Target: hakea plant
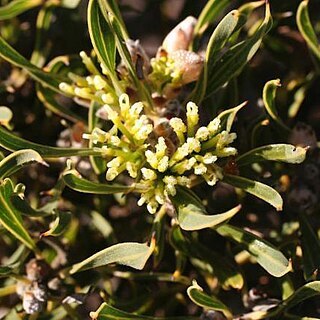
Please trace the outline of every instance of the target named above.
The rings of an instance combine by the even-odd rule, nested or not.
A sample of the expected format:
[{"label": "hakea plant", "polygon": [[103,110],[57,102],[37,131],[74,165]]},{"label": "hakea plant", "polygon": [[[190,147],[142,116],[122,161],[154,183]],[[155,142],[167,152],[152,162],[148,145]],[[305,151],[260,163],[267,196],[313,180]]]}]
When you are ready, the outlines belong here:
[{"label": "hakea plant", "polygon": [[[188,17],[169,33],[153,58],[149,58],[139,42],[129,38],[115,1],[90,0],[88,7],[89,31],[94,50],[90,54],[80,53],[85,69],[79,75],[73,67],[71,58],[59,57],[50,62],[44,70],[27,61],[0,37],[0,56],[19,67],[40,83],[36,89],[39,98],[50,111],[78,123],[80,116],[59,103],[56,94],[64,95],[89,108],[88,118],[77,141],[80,148],[60,148],[41,145],[24,140],[0,126],[0,145],[13,153],[0,162],[0,220],[5,229],[35,253],[36,258],[27,265],[41,272],[41,259],[46,257],[37,241],[55,251],[57,245],[42,240],[47,236],[60,237],[68,228],[71,220],[70,213],[60,210],[59,200],[65,186],[84,193],[124,195],[133,192],[139,194],[138,206],[145,205],[154,218],[149,244],[132,242],[118,243],[96,253],[83,261],[58,271],[54,268],[40,277],[21,276],[17,277],[20,282],[14,289],[23,300],[23,308],[28,313],[36,313],[45,308],[53,287],[50,280],[56,279],[69,285],[77,280],[64,280],[81,271],[115,263],[142,270],[152,254],[158,266],[165,243],[162,234],[166,222],[163,218],[167,212],[171,219],[169,231],[170,245],[177,254],[176,269],[172,274],[148,275],[189,286],[187,293],[190,299],[206,311],[212,309],[223,313],[226,319],[232,319],[232,312],[219,300],[204,293],[199,285],[183,275],[184,257],[189,257],[196,269],[205,275],[212,268],[222,287],[241,289],[244,285],[243,275],[228,264],[224,265],[195,237],[190,237],[183,231],[195,231],[210,228],[242,245],[268,273],[279,278],[291,270],[290,261],[276,248],[255,234],[230,225],[226,222],[240,210],[240,205],[224,213],[208,215],[201,199],[190,189],[203,182],[214,187],[219,180],[263,199],[278,210],[282,209],[283,202],[279,193],[268,185],[241,176],[241,169],[266,160],[299,163],[305,159],[307,147],[284,144],[275,144],[258,147],[240,155],[232,144],[237,136],[231,129],[238,112],[246,103],[218,112],[208,121],[200,119],[201,109],[206,107],[205,100],[234,80],[258,49],[263,37],[271,27],[272,21],[268,2],[262,1],[251,2],[227,14],[216,27],[209,40],[206,50],[200,50],[200,38],[214,19],[227,7],[228,1],[209,1],[199,18]],[[90,156],[91,167],[82,176],[71,165],[62,173],[56,186],[49,194],[52,198],[47,205],[34,209],[25,198],[22,184],[15,185],[9,176],[25,165],[35,161],[43,164],[53,158],[83,157]],[[278,117],[274,101],[279,80],[271,80],[265,85],[263,95],[267,122],[274,122],[286,137],[291,130]],[[54,223],[36,239],[30,235],[23,223],[21,214],[37,217],[43,223],[46,216],[55,216]],[[126,318],[139,319],[139,315],[128,314],[103,303],[97,312],[91,314],[93,319]],[[238,41],[242,29],[253,10],[265,4],[265,17],[247,33],[252,35],[243,41]],[[0,274],[15,276],[16,270],[26,258],[24,252],[15,256],[10,265],[0,269]],[[0,124],[10,130],[11,111],[5,107],[0,107]],[[263,314],[254,312],[247,319],[262,319],[268,314],[265,310]],[[287,300],[271,314],[278,315],[285,312]],[[118,271],[117,276],[128,276]],[[210,285],[206,275],[203,279]],[[94,179],[85,179],[86,174]],[[312,283],[311,288],[320,285]],[[120,58],[116,64],[117,53]]]},{"label": "hakea plant", "polygon": [[[146,202],[149,213],[155,213],[158,207],[168,201],[169,197],[176,195],[176,185],[185,186],[190,188],[195,176],[201,177],[211,186],[215,185],[218,180],[222,178],[222,168],[215,164],[219,158],[227,157],[236,155],[237,151],[234,147],[228,146],[236,139],[236,134],[221,129],[221,122],[220,117],[215,118],[206,126],[199,126],[199,117],[198,108],[193,102],[189,102],[186,107],[186,123],[180,118],[174,117],[167,121],[159,123],[155,128],[151,119],[143,113],[143,103],[139,101],[130,106],[128,95],[124,94],[119,97],[120,109],[116,111],[108,105],[102,106],[113,126],[108,132],[96,127],[90,134],[84,134],[83,138],[91,140],[93,146],[101,151],[102,156],[107,159],[107,166],[106,179],[111,182],[121,173],[126,170],[131,178],[135,179],[135,186],[142,194],[137,204],[141,206]],[[163,132],[155,131],[159,126],[163,127]]]}]

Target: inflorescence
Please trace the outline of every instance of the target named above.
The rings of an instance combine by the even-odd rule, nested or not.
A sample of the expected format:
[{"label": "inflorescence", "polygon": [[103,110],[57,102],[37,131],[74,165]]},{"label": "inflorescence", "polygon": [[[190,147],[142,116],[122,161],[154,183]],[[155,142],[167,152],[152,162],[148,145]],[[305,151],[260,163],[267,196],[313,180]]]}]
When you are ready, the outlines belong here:
[{"label": "inflorescence", "polygon": [[147,208],[150,213],[155,213],[159,206],[168,202],[170,196],[175,196],[177,185],[190,187],[193,177],[200,176],[212,187],[222,176],[222,170],[216,163],[219,157],[226,157],[237,154],[237,149],[229,146],[236,138],[236,134],[221,129],[221,121],[218,116],[206,126],[199,127],[199,115],[197,105],[190,101],[186,107],[186,121],[176,117],[166,120],[175,137],[175,143],[170,143],[167,137],[154,134],[156,125],[144,112],[144,106],[142,102],[137,102],[130,106],[128,94],[122,94],[119,99],[119,107],[114,108],[106,103],[102,108],[113,125],[109,132],[96,127],[91,133],[82,135],[86,139],[91,140],[93,146],[101,150],[107,162],[106,180],[110,181],[114,180],[123,172],[127,171],[130,177],[135,179],[135,184],[141,195],[137,205],[147,204]]}]

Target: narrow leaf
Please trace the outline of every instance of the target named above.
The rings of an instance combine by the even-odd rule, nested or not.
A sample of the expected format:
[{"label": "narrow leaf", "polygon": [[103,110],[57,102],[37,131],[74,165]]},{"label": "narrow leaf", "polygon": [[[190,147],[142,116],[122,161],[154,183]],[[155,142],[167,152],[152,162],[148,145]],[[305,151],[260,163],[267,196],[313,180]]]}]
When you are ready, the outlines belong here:
[{"label": "narrow leaf", "polygon": [[308,46],[314,55],[320,60],[320,47],[318,41],[317,36],[311,23],[308,11],[308,0],[303,0],[298,7],[296,19],[298,28],[303,37],[307,43]]},{"label": "narrow leaf", "polygon": [[206,51],[206,54],[202,73],[199,80],[198,80],[191,100],[198,104],[203,100],[206,91],[208,79],[208,75],[212,74],[212,67],[217,59],[217,54],[223,47],[235,30],[238,24],[239,20],[239,13],[237,10],[233,10],[225,16],[219,24],[218,24],[210,38]]},{"label": "narrow leaf", "polygon": [[53,221],[52,225],[49,230],[41,234],[41,237],[53,236],[54,237],[60,236],[68,227],[71,221],[72,216],[70,212],[57,211],[56,215],[56,219]]},{"label": "narrow leaf", "polygon": [[17,16],[26,11],[42,4],[43,0],[12,0],[14,1],[10,1],[7,5],[0,7],[0,20],[4,20],[11,19]]},{"label": "narrow leaf", "polygon": [[0,128],[0,146],[7,150],[12,151],[16,151],[24,149],[32,149],[40,154],[44,159],[53,158],[77,156],[101,155],[101,152],[93,149],[87,148],[65,148],[51,147],[31,142],[16,136],[8,131],[1,127]]},{"label": "narrow leaf", "polygon": [[35,66],[22,56],[15,50],[0,36],[0,57],[16,66],[21,68],[25,71],[35,80],[41,83],[43,86],[48,87],[57,92],[65,95],[65,93],[60,91],[59,86],[60,82],[68,82],[68,79],[63,78],[58,75],[54,75],[44,71]]},{"label": "narrow leaf", "polygon": [[207,310],[221,311],[225,316],[228,319],[232,319],[232,314],[228,308],[217,298],[213,296],[210,296],[204,293],[202,288],[194,281],[192,286],[191,286],[187,289],[187,293],[190,299],[197,305]]},{"label": "narrow leaf", "polygon": [[243,189],[245,191],[265,201],[271,205],[276,208],[277,211],[281,211],[283,206],[283,201],[279,193],[274,189],[269,186],[262,183],[245,178],[228,174],[224,176],[223,181],[237,188]]},{"label": "narrow leaf", "polygon": [[33,250],[36,249],[34,241],[31,238],[24,226],[23,223],[20,212],[17,211],[12,205],[10,201],[10,197],[14,192],[13,185],[10,179],[6,179],[0,183],[0,222],[3,226],[6,229],[16,238],[24,244],[29,248]]},{"label": "narrow leaf", "polygon": [[301,235],[301,242],[303,257],[303,264],[304,276],[307,281],[311,280],[316,278],[318,274],[320,267],[320,244],[318,236],[315,233],[312,227],[308,221],[304,213],[299,215],[299,220]]},{"label": "narrow leaf", "polygon": [[164,318],[154,317],[144,316],[139,314],[135,314],[122,311],[111,306],[106,303],[103,303],[99,308],[97,311],[89,313],[92,320],[111,320],[109,319],[126,320],[132,319],[139,320],[193,320],[197,320],[200,318],[198,317],[190,317],[186,316],[182,317],[168,317]]},{"label": "narrow leaf", "polygon": [[241,207],[240,205],[224,213],[220,214],[212,215],[208,215],[205,209],[202,204],[197,201],[190,195],[191,191],[184,188],[178,188],[176,196],[172,197],[172,201],[175,207],[177,212],[177,216],[180,227],[184,230],[188,231],[201,230],[201,229],[214,227],[228,220],[235,215],[239,211]]},{"label": "narrow leaf", "polygon": [[227,0],[209,0],[206,5],[201,12],[194,30],[194,35],[197,36],[201,35],[205,31],[209,24],[214,23],[214,21],[221,13],[227,6],[230,2]]},{"label": "narrow leaf", "polygon": [[8,177],[19,170],[26,165],[33,163],[38,163],[46,165],[39,153],[35,151],[30,149],[25,149],[27,150],[20,150],[13,153],[8,156],[1,161],[0,162],[0,179],[3,179],[4,177]]},{"label": "narrow leaf", "polygon": [[110,264],[115,263],[122,265],[128,266],[135,269],[142,270],[154,249],[152,245],[150,247],[146,244],[130,242],[126,243],[120,243],[107,248],[103,250],[98,252],[85,260],[72,266],[71,270],[68,272],[71,274],[90,269],[103,266]]},{"label": "narrow leaf", "polygon": [[117,184],[104,184],[90,181],[81,177],[78,172],[74,170],[69,170],[71,171],[66,171],[63,175],[63,180],[66,185],[70,188],[76,191],[85,193],[102,194],[127,193],[133,190],[133,188],[129,186]]},{"label": "narrow leaf", "polygon": [[271,118],[272,119],[283,128],[286,130],[289,130],[285,124],[284,124],[279,116],[276,108],[275,103],[276,92],[277,88],[281,86],[279,78],[275,80],[271,80],[266,83],[263,89],[263,101],[267,112]]},{"label": "narrow leaf", "polygon": [[224,224],[215,230],[224,237],[228,237],[234,241],[241,244],[249,253],[255,257],[257,261],[267,272],[276,277],[280,277],[288,273],[291,269],[291,264],[283,254],[272,245],[266,241],[258,237],[252,233],[248,232],[236,227],[226,224]]},{"label": "narrow leaf", "polygon": [[[225,256],[223,256],[200,243],[198,240],[189,237],[189,233],[187,234],[183,234],[178,226],[174,226],[170,234],[170,242],[174,248],[190,258],[191,263],[196,267],[203,270],[202,266],[206,268],[205,272],[210,274],[210,275],[214,274],[218,278],[219,282],[225,290],[232,288],[238,289],[238,290],[242,288],[244,284],[244,280],[241,274],[230,260]],[[201,261],[201,266],[196,263],[195,259]]]},{"label": "narrow leaf", "polygon": [[267,2],[266,7],[265,19],[257,30],[252,37],[242,42],[237,44],[228,50],[221,58],[211,69],[215,71],[212,74],[208,75],[208,83],[206,93],[207,97],[208,96],[215,92],[218,89],[240,73],[243,68],[252,58],[259,48],[261,43],[264,36],[269,30],[272,24],[272,19],[271,17],[269,4]]},{"label": "narrow leaf", "polygon": [[271,144],[254,149],[238,157],[236,160],[238,166],[250,165],[250,164],[268,160],[269,161],[279,161],[289,163],[300,163],[304,161],[306,156],[307,149],[302,147],[297,146],[297,147],[287,144]]}]

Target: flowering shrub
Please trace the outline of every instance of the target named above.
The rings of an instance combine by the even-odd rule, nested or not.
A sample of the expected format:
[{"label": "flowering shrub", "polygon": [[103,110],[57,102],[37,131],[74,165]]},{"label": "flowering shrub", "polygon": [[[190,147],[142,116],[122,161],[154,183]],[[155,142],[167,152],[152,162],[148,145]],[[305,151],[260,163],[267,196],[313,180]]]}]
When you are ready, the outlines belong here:
[{"label": "flowering shrub", "polygon": [[[0,275],[3,279],[0,296],[16,298],[0,304],[6,319],[22,319],[29,313],[31,319],[82,319],[90,314],[91,319],[256,319],[292,317],[291,308],[320,292],[318,277],[319,253],[310,254],[308,245],[313,242],[320,248],[319,240],[302,210],[300,198],[310,193],[298,189],[297,178],[300,166],[292,168],[304,161],[308,150],[311,158],[316,159],[317,143],[313,129],[290,128],[291,123],[278,110],[277,92],[280,80],[269,80],[264,85],[258,111],[252,109],[253,101],[240,102],[238,89],[243,70],[256,54],[262,42],[277,52],[269,2],[262,1],[247,2],[218,20],[231,6],[228,1],[209,0],[197,19],[189,15],[169,32],[152,58],[138,41],[130,38],[116,1],[90,0],[87,9],[88,30],[93,50],[80,51],[80,55],[58,56],[48,62],[50,43],[46,43],[46,33],[54,21],[54,12],[69,15],[68,10],[79,8],[79,1],[25,1],[15,0],[0,7],[0,22],[4,27],[0,37],[0,71],[7,60],[11,74],[3,83],[3,90],[11,94],[29,84],[29,77],[36,81],[35,93],[49,115],[48,131],[57,115],[66,129],[59,133],[56,147],[32,142],[14,133],[17,111],[6,106],[0,107],[0,144],[4,152],[0,165],[0,220],[4,252],[1,260]],[[39,5],[36,42],[30,62],[11,46],[18,39],[8,36],[19,14]],[[297,11],[297,26],[316,60],[320,57],[316,35],[309,17],[307,1],[302,1]],[[255,289],[253,283],[270,283],[280,277],[281,289],[271,291],[275,299]],[[288,218],[281,223],[276,211],[280,211],[296,202],[297,218]],[[306,282],[294,293],[290,271],[298,275],[302,267]],[[317,78],[317,71],[312,70],[297,93],[304,94]],[[288,116],[296,114],[301,105],[296,96]],[[225,293],[230,289],[242,290],[242,306],[237,308],[240,292]],[[260,113],[248,126],[250,113]],[[296,242],[298,230],[303,234],[301,245]],[[26,167],[32,163],[37,163],[50,168]],[[255,262],[260,265],[253,274],[250,270]],[[51,190],[40,193],[37,178],[42,192],[44,186]],[[269,222],[259,222],[265,214]],[[274,16],[283,19],[284,12]],[[241,98],[248,93],[244,89]]]}]

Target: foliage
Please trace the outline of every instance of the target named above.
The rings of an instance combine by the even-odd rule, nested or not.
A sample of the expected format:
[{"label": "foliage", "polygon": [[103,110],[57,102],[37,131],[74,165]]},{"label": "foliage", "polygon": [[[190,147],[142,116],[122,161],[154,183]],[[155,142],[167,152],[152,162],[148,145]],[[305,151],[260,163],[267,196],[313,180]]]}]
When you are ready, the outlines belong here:
[{"label": "foliage", "polygon": [[[309,319],[315,313],[310,299],[319,294],[318,268],[320,264],[317,213],[317,200],[320,190],[310,187],[312,179],[319,179],[317,140],[312,128],[298,123],[300,109],[308,103],[307,94],[318,80],[320,49],[317,35],[319,27],[309,16],[308,1],[304,0],[296,7],[296,26],[292,26],[287,13],[276,6],[272,14],[268,1],[243,2],[236,10],[228,1],[208,0],[197,18],[188,16],[168,33],[152,58],[139,41],[130,39],[131,30],[126,30],[126,9],[113,0],[88,0],[86,20],[80,21],[83,3],[77,0],[2,0],[0,10],[0,71],[9,70],[6,76],[1,75],[0,96],[5,98],[0,109],[0,145],[3,152],[0,163],[0,242],[4,252],[0,252],[1,304],[5,319],[119,319]],[[281,80],[260,75],[269,59],[287,66],[286,46],[278,39],[280,30],[286,33],[288,27],[310,50],[310,65],[303,76],[295,69]],[[70,23],[78,23],[84,34],[87,29],[91,45],[66,36],[65,42],[72,45],[72,55],[50,39],[58,18],[65,15]],[[34,44],[31,55],[21,45],[23,37],[13,37],[24,17],[30,18],[37,12]],[[27,121],[36,123],[34,130],[44,122],[41,135],[28,131]],[[24,108],[18,108],[9,98],[20,94]],[[255,84],[262,81],[264,86],[255,91]],[[67,22],[62,20],[60,27],[67,31]],[[305,315],[297,306],[307,306]],[[25,112],[31,120],[22,119]]]}]

